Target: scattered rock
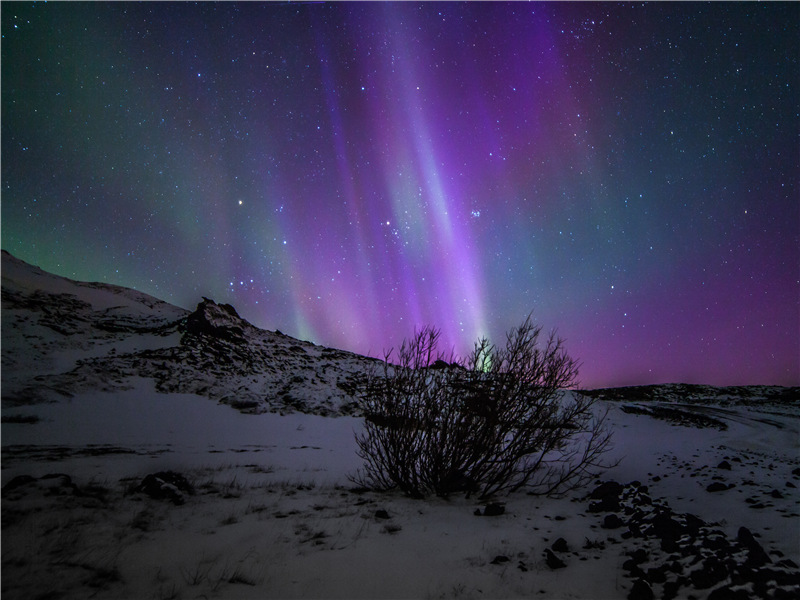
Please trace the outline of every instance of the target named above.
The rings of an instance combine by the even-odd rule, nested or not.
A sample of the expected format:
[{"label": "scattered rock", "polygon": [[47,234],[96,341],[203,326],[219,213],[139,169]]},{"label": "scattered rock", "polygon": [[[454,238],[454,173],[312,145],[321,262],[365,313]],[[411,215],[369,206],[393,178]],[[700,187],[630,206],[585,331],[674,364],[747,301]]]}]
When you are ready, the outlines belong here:
[{"label": "scattered rock", "polygon": [[375,518],[384,520],[389,519],[391,518],[387,511],[383,509],[380,509],[375,512]]},{"label": "scattered rock", "polygon": [[568,544],[565,539],[560,537],[551,545],[551,549],[556,552],[564,553],[569,551]]},{"label": "scattered rock", "polygon": [[[638,538],[637,549],[629,553],[622,566],[626,577],[635,582],[628,598],[652,598],[656,595],[652,586],[660,586],[658,596],[666,600],[687,597],[709,597],[715,600],[747,598],[795,598],[800,590],[800,574],[793,562],[774,563],[749,529],[741,527],[735,540],[730,538],[713,523],[707,523],[695,515],[674,513],[663,499],[645,499],[647,490],[635,481],[624,487],[618,497],[624,521],[615,513],[604,516],[602,527],[625,524],[629,529],[621,536],[627,539]],[[700,590],[713,590],[709,596]],[[647,568],[643,565],[649,561],[654,561]],[[594,545],[587,540],[586,549]],[[654,554],[647,551],[658,548]]]},{"label": "scattered rock", "polygon": [[731,470],[731,466],[729,462],[725,460],[724,460],[718,464],[716,468],[718,469],[727,470]]},{"label": "scattered rock", "polygon": [[715,556],[712,556],[703,561],[701,568],[695,570],[690,573],[690,579],[693,585],[699,589],[707,589],[719,583],[728,577],[728,571],[724,564]]},{"label": "scattered rock", "polygon": [[589,498],[597,501],[590,504],[588,508],[589,512],[615,512],[620,510],[619,500],[619,496],[624,488],[622,485],[614,481],[607,481],[595,488],[591,493]]},{"label": "scattered rock", "polygon": [[642,579],[637,579],[634,583],[628,595],[628,600],[654,600],[654,595],[652,589],[646,581]]},{"label": "scattered rock", "polygon": [[567,567],[565,563],[553,553],[550,549],[545,549],[545,557],[547,566],[554,570]]},{"label": "scattered rock", "polygon": [[509,557],[504,555],[498,555],[489,563],[495,565],[505,563],[510,561]]}]

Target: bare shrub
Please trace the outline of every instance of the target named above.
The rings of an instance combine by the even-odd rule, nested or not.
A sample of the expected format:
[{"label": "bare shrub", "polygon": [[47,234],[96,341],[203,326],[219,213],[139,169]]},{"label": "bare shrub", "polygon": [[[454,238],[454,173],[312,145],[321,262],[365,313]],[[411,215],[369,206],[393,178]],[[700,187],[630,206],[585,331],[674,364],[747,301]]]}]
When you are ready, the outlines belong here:
[{"label": "bare shrub", "polygon": [[597,412],[594,399],[566,390],[577,385],[578,363],[567,355],[562,340],[552,333],[543,340],[541,327],[533,324],[530,315],[521,325],[507,333],[505,347],[498,347],[481,338],[465,360],[437,353],[440,331],[427,326],[402,344],[393,365],[389,351],[378,369],[369,374],[359,400],[366,419],[364,431],[356,435],[359,456],[365,461],[364,468],[352,478],[357,484],[380,489],[398,488],[414,498],[434,494],[445,496],[457,492],[477,493],[483,498],[524,488],[536,494],[562,493],[579,485],[603,468],[602,456],[609,447],[611,435],[605,424],[606,414]]}]

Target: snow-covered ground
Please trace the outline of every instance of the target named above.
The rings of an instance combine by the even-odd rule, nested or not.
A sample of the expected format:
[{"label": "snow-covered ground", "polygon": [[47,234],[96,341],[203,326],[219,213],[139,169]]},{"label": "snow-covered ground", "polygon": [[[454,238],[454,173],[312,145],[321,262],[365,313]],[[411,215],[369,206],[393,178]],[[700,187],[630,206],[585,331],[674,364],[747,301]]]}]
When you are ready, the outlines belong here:
[{"label": "snow-covered ground", "polygon": [[[6,598],[684,598],[800,597],[800,423],[797,399],[752,405],[700,401],[598,400],[598,409],[608,408],[615,441],[609,459],[621,462],[587,487],[560,498],[530,497],[523,492],[499,498],[502,515],[480,516],[487,504],[462,497],[418,499],[358,489],[349,478],[360,465],[354,437],[364,422],[357,416],[320,416],[291,410],[324,406],[326,415],[341,415],[350,387],[335,382],[368,362],[274,334],[252,331],[224,308],[211,303],[199,316],[221,315],[210,334],[185,325],[188,312],[118,288],[77,283],[37,272],[3,255],[2,596]],[[272,380],[291,383],[298,366],[306,373],[285,407],[261,403],[281,412],[245,414],[232,408],[238,389],[251,397],[266,384],[257,376],[238,374],[244,362],[216,365],[225,383],[194,394],[189,381],[164,394],[169,373],[187,375],[181,360],[199,348],[199,335],[225,336],[223,348],[235,352],[240,328],[272,362]],[[113,315],[113,320],[97,328],[98,314]],[[66,313],[51,305],[55,297],[71,308]],[[114,381],[102,383],[101,373],[113,373]],[[211,355],[202,355],[196,373]]]},{"label": "snow-covered ground", "polygon": [[[379,598],[627,598],[634,583],[622,566],[636,548],[647,548],[654,568],[666,560],[655,543],[639,538],[622,539],[625,528],[603,529],[605,512],[589,512],[591,486],[560,500],[516,494],[503,499],[506,513],[489,518],[473,514],[484,505],[466,498],[415,500],[397,494],[358,491],[348,478],[359,466],[353,434],[360,428],[360,418],[270,414],[246,415],[198,396],[157,393],[149,380],[137,380],[130,391],[85,393],[62,403],[34,405],[3,412],[39,417],[35,424],[2,424],[3,598],[59,597],[188,598],[348,597]],[[735,541],[740,526],[749,528],[774,562],[798,558],[800,511],[799,476],[791,474],[798,466],[798,420],[774,415],[771,423],[748,418],[748,409],[736,410],[725,431],[676,425],[611,407],[611,418],[616,430],[613,455],[623,461],[601,479],[626,483],[636,480],[649,487],[649,497],[669,505],[676,514],[691,512]],[[195,492],[183,494],[184,504],[130,492],[148,474],[171,470],[184,476]],[[569,550],[554,553],[567,567],[550,569],[544,553],[561,537]],[[721,492],[706,491],[715,481],[736,486]],[[703,590],[683,587],[700,599],[718,586]],[[717,468],[725,459],[731,469]]]}]

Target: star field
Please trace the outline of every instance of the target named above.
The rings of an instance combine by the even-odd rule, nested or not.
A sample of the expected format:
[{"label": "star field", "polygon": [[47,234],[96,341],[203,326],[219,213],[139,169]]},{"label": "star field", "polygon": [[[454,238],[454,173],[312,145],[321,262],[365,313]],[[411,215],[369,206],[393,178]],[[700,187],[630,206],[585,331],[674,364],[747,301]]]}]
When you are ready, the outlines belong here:
[{"label": "star field", "polygon": [[800,6],[793,3],[597,3],[2,3],[2,246],[22,259],[64,276],[127,285],[190,309],[205,295],[231,304],[252,323],[330,346],[378,356],[426,323],[442,328],[445,347],[466,353],[479,335],[497,341],[532,310],[537,321],[565,337],[568,351],[582,361],[581,380],[586,387],[682,381],[715,384],[800,384],[800,202],[798,195]]}]

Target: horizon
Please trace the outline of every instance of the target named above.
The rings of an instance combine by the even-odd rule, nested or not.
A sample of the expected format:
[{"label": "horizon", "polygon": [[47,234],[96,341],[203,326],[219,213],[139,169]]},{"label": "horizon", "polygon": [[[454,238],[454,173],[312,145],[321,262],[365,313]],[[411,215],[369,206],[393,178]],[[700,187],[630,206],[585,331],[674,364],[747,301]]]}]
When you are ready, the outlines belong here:
[{"label": "horizon", "polygon": [[[794,384],[752,383],[731,385],[727,384],[710,384],[703,382],[675,381],[629,383],[607,386],[597,386],[589,387],[582,385],[579,373],[579,381],[573,386],[569,388],[577,391],[588,390],[615,389],[633,387],[688,386],[703,386],[723,388],[732,387],[785,387],[789,388],[800,387],[800,383]],[[383,360],[385,355],[385,351],[371,354],[348,349],[328,346],[287,333],[280,327],[268,329],[248,320],[243,315],[238,316],[260,330],[283,335],[301,341],[324,347],[329,347],[367,357]],[[214,299],[201,296],[201,300],[195,307],[177,306],[191,313],[196,310],[205,298],[216,303]],[[435,356],[434,360],[441,358],[450,358],[461,359],[463,355],[451,355],[442,349],[442,356]],[[82,284],[118,285],[111,282],[97,281],[77,281]],[[0,248],[1,252],[6,253],[16,260],[21,260],[4,248]],[[403,340],[391,347],[392,351],[400,347]],[[42,270],[39,266],[25,262],[31,267]],[[46,273],[60,277],[64,276],[44,271]],[[141,293],[141,291],[134,288],[126,288]],[[158,300],[163,301],[163,299],[148,294]],[[572,357],[577,359],[579,363],[581,362],[579,357]],[[238,315],[238,309],[233,306]]]},{"label": "horizon", "polygon": [[570,355],[581,362],[580,385],[593,388],[685,382],[706,385],[800,385],[800,224],[797,83],[800,79],[800,5],[791,3],[656,4],[556,3],[376,3],[288,4],[263,3],[27,4],[3,2],[2,42],[2,245],[14,256],[60,276],[122,285],[193,311],[201,295],[234,306],[241,317],[261,328],[359,354],[379,356],[427,324],[442,329],[441,349],[465,355],[480,336],[498,342],[530,313],[545,332],[556,329]]}]

